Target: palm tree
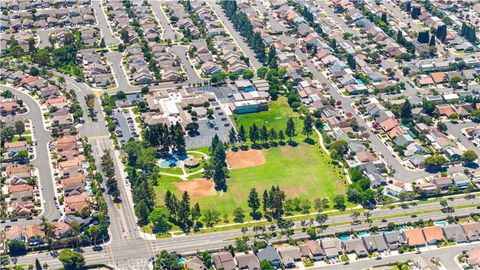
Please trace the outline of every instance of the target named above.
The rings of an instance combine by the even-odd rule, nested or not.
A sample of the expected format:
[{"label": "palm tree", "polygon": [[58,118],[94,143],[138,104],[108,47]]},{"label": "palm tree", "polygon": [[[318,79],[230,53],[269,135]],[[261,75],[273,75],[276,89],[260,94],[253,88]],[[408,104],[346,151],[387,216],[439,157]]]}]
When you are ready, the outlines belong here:
[{"label": "palm tree", "polygon": [[364,217],[365,217],[367,222],[370,222],[370,218],[372,214],[371,213],[370,211],[367,211],[363,212]]},{"label": "palm tree", "polygon": [[350,216],[351,216],[351,217],[353,221],[353,223],[356,223],[357,222],[360,215],[361,214],[357,211],[353,211]]},{"label": "palm tree", "polygon": [[79,243],[80,228],[80,225],[77,221],[73,221],[70,225],[70,232],[75,239],[77,243],[77,247]]}]

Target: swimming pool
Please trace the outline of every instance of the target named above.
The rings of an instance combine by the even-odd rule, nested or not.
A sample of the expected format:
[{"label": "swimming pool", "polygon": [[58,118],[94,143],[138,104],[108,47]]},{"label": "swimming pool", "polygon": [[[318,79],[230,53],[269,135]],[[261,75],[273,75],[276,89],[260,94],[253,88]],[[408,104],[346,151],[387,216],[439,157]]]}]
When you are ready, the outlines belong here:
[{"label": "swimming pool", "polygon": [[186,263],[188,261],[184,258],[179,258],[177,262],[177,265],[181,265]]},{"label": "swimming pool", "polygon": [[436,226],[444,227],[448,225],[448,222],[444,221],[436,221],[432,223]]},{"label": "swimming pool", "polygon": [[347,235],[343,234],[345,235],[339,235],[337,238],[342,241],[350,240],[352,237],[352,235],[351,234]]},{"label": "swimming pool", "polygon": [[369,236],[371,234],[368,232],[360,232],[359,234],[358,232],[358,237],[362,238],[361,237]]},{"label": "swimming pool", "polygon": [[83,161],[82,166],[84,169],[88,169],[89,167],[89,163],[88,162],[84,162]]},{"label": "swimming pool", "polygon": [[253,86],[248,86],[250,87],[245,87],[244,90],[246,92],[251,92],[255,90]]}]

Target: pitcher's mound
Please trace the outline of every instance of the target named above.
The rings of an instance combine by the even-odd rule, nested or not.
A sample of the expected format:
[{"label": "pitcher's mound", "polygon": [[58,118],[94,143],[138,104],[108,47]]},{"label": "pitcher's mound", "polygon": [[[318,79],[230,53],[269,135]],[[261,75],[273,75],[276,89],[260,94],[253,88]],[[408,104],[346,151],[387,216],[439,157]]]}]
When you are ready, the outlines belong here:
[{"label": "pitcher's mound", "polygon": [[241,151],[231,151],[227,152],[227,161],[231,169],[235,169],[252,167],[259,166],[265,163],[265,158],[262,152],[262,151],[253,149],[255,150]]},{"label": "pitcher's mound", "polygon": [[186,191],[190,196],[190,197],[195,198],[207,196],[211,196],[216,195],[216,191],[214,187],[214,183],[212,181],[204,179],[193,179],[195,180],[184,181],[175,183],[176,186],[178,190],[182,192],[182,193]]}]

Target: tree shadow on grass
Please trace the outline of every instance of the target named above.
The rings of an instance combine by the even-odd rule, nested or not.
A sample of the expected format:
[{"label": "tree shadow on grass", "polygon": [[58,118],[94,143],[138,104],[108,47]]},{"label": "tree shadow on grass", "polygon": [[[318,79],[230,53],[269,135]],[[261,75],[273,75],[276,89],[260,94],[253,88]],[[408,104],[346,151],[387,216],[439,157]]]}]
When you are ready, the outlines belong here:
[{"label": "tree shadow on grass", "polygon": [[294,141],[289,141],[288,144],[289,146],[296,147],[298,146],[298,143]]},{"label": "tree shadow on grass", "polygon": [[315,141],[311,138],[306,138],[305,137],[304,142],[310,145],[314,145],[315,143]]}]

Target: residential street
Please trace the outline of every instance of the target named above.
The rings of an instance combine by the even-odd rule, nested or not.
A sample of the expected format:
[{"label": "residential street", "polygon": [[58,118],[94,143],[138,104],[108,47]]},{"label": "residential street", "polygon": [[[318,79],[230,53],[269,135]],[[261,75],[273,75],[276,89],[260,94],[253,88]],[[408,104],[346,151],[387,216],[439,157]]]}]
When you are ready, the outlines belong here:
[{"label": "residential street", "polygon": [[156,18],[159,22],[162,28],[163,28],[162,39],[166,39],[175,40],[181,39],[183,36],[183,34],[179,33],[174,30],[170,24],[168,19],[163,11],[161,7],[162,2],[166,2],[165,1],[153,0],[149,0],[151,7]]},{"label": "residential street", "polygon": [[96,18],[97,20],[97,25],[98,27],[99,25],[102,36],[104,38],[106,46],[114,46],[119,44],[120,40],[113,35],[103,8],[101,4],[101,0],[92,0],[92,5],[94,9]]},{"label": "residential street", "polygon": [[[31,119],[33,127],[33,134],[38,143],[35,147],[36,153],[35,159],[31,161],[32,165],[38,168],[39,176],[39,181],[43,198],[46,201],[43,204],[44,209],[41,215],[50,220],[57,219],[61,217],[60,209],[57,209],[55,190],[50,158],[49,144],[53,139],[50,135],[50,131],[47,131],[44,125],[43,118],[43,114],[39,105],[34,99],[27,94],[14,88],[2,85],[0,85],[1,91],[7,90],[11,91],[24,101],[29,110],[28,113],[21,117]],[[20,224],[23,225],[37,223],[38,219],[36,218],[32,220],[19,219],[17,222],[6,221],[6,225]]]},{"label": "residential street", "polygon": [[237,32],[230,21],[226,16],[221,6],[217,3],[212,1],[213,2],[208,2],[214,11],[217,16],[221,21],[224,27],[232,37],[244,53],[246,57],[248,57],[250,62],[255,69],[259,69],[262,65],[255,56],[255,55],[251,48],[247,44],[244,40],[242,36]]}]

